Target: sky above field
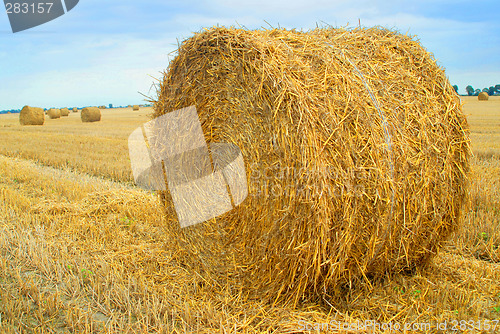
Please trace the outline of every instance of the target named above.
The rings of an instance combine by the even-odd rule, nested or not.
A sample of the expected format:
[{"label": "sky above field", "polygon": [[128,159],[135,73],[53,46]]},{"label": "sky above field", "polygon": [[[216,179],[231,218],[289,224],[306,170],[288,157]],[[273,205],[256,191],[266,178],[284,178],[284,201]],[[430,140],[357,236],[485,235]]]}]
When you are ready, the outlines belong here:
[{"label": "sky above field", "polygon": [[356,0],[352,1],[303,0],[181,1],[81,0],[77,6],[65,15],[43,25],[13,34],[5,10],[0,15],[0,110],[21,108],[25,105],[49,107],[79,106],[111,104],[116,106],[143,103],[146,96],[155,97],[154,84],[175,54],[178,43],[205,27],[220,26],[243,26],[249,29],[280,27],[307,31],[319,25],[331,25],[335,27],[374,26],[378,25],[416,36],[427,50],[433,53],[439,64],[445,68],[451,83],[459,86],[459,92],[464,94],[467,84],[480,89],[500,83],[500,1],[419,0],[406,3],[399,1]]}]

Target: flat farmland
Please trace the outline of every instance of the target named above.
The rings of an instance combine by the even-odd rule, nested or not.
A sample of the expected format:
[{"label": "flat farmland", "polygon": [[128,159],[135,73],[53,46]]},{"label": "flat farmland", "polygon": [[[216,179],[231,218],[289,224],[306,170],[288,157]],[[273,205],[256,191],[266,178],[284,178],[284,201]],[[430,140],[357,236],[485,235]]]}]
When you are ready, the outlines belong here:
[{"label": "flat farmland", "polygon": [[212,282],[183,264],[184,253],[178,251],[168,227],[175,219],[166,215],[157,196],[133,186],[127,143],[128,136],[137,127],[149,120],[150,107],[134,111],[130,108],[102,110],[102,122],[82,123],[79,112],[60,119],[46,119],[44,126],[19,126],[18,114],[0,115],[0,333],[292,333],[319,330],[334,332],[335,327],[357,322],[375,325],[342,332],[387,333],[387,326],[408,326],[406,333],[491,333],[500,332],[500,160],[500,97],[490,97],[490,101],[478,101],[476,97],[461,97],[470,126],[472,147],[470,201],[461,229],[454,234],[430,265],[411,275],[398,275],[386,280],[353,288],[343,300],[301,304],[296,308],[268,304],[258,299],[246,297],[236,279],[230,277],[221,284]]},{"label": "flat farmland", "polygon": [[12,157],[18,157],[32,160],[44,165],[60,168],[70,168],[97,176],[101,176],[120,181],[132,181],[128,153],[127,138],[134,129],[149,120],[148,116],[151,112],[152,108],[142,108],[138,111],[134,111],[130,108],[102,109],[102,121],[93,123],[82,123],[79,112],[70,112],[69,116],[56,119],[51,119],[46,116],[44,126],[19,126],[19,114],[0,115],[0,154]]}]

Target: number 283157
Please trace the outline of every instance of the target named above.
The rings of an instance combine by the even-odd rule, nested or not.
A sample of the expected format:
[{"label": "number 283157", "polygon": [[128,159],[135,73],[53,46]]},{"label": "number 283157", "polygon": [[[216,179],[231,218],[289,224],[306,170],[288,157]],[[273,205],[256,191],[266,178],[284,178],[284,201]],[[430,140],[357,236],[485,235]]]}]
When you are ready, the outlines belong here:
[{"label": "number 283157", "polygon": [[53,3],[48,2],[44,3],[10,3],[6,2],[5,5],[7,14],[26,14],[31,13],[35,14],[37,13],[39,14],[50,13]]}]

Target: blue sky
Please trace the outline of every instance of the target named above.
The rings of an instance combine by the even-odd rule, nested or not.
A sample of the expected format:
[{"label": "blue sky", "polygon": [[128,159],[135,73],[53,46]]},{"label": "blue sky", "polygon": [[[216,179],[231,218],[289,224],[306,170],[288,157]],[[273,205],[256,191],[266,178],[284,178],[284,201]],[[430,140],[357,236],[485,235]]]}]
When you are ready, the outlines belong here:
[{"label": "blue sky", "polygon": [[105,104],[124,105],[142,103],[145,95],[154,96],[153,84],[175,54],[177,42],[189,37],[204,27],[240,25],[250,29],[272,26],[308,30],[324,23],[336,26],[357,26],[358,22],[367,27],[379,25],[417,36],[425,48],[434,54],[441,66],[445,67],[451,82],[458,85],[461,93],[465,92],[465,86],[470,84],[475,88],[483,88],[500,83],[500,1],[475,1],[424,0],[408,2],[398,1],[356,0],[352,1],[303,0],[182,1],[80,0],[79,4],[65,15],[38,27],[12,34],[6,12],[0,13],[0,110],[22,108],[25,104],[44,107],[99,105]]}]

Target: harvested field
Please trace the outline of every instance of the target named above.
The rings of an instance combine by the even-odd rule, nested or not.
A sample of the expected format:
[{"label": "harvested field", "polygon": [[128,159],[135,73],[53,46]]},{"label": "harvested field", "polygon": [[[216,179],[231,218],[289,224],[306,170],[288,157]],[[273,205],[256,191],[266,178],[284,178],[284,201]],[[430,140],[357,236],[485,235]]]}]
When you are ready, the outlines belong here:
[{"label": "harvested field", "polygon": [[[142,113],[132,113],[131,109],[122,109],[116,108],[106,112],[106,117],[99,122],[91,123],[82,123],[80,117],[68,117],[63,121],[46,119],[44,126],[30,131],[25,130],[19,124],[18,115],[1,115],[0,148],[0,154],[12,157],[18,157],[35,161],[45,165],[82,171],[91,175],[104,177],[123,182],[133,182],[128,155],[127,137],[135,128],[148,120],[147,114],[152,112],[151,108],[144,109]],[[34,148],[33,141],[44,143],[49,141],[52,145],[40,145]],[[100,163],[89,163],[92,161]]]},{"label": "harvested field", "polygon": [[[478,101],[477,97],[462,97],[464,113],[468,120],[473,154],[471,164],[470,208],[464,212],[463,222],[426,266],[385,279],[366,280],[345,288],[343,298],[300,301],[296,306],[278,302],[274,304],[247,294],[247,289],[238,276],[212,279],[207,274],[192,267],[177,247],[178,241],[170,226],[175,223],[174,217],[166,215],[158,196],[133,186],[127,144],[128,135],[147,120],[152,108],[144,108],[138,113],[129,108],[106,110],[106,117],[96,123],[82,123],[79,117],[68,117],[61,120],[46,119],[44,126],[20,126],[18,114],[0,115],[0,332],[5,333],[97,333],[292,333],[337,332],[336,327],[368,320],[380,324],[407,326],[407,333],[439,333],[437,326],[446,322],[449,330],[440,332],[495,333],[499,331],[500,297],[500,97],[491,96],[488,101]],[[362,328],[347,333],[388,333],[382,329]],[[461,321],[469,325],[472,319],[475,329],[460,330]],[[33,146],[33,142],[51,144]]]},{"label": "harvested field", "polygon": [[[154,196],[123,182],[114,182],[109,179],[130,181],[129,162],[120,156],[127,156],[128,133],[148,120],[129,109],[114,110],[96,127],[87,127],[78,119],[70,118],[63,124],[49,121],[42,127],[20,127],[16,114],[0,116],[0,227],[0,297],[1,331],[7,333],[40,329],[88,333],[105,329],[112,333],[134,332],[209,333],[219,332],[276,333],[301,332],[301,327],[334,320],[340,323],[368,320],[412,325],[423,330],[412,332],[436,333],[435,324],[469,319],[492,322],[499,317],[500,305],[499,229],[500,177],[500,98],[492,96],[486,105],[475,98],[464,97],[464,111],[470,123],[473,152],[471,196],[472,206],[465,216],[464,226],[455,233],[429,265],[412,275],[401,275],[392,279],[353,287],[341,301],[302,304],[295,308],[267,304],[259,299],[245,299],[241,294],[241,286],[236,278],[231,278],[222,286],[208,284],[197,272],[186,268],[183,259],[174,247],[160,201]],[[56,152],[42,146],[39,152],[32,151],[30,141],[34,139],[57,143]],[[84,143],[96,143],[95,147],[87,147]]]}]

